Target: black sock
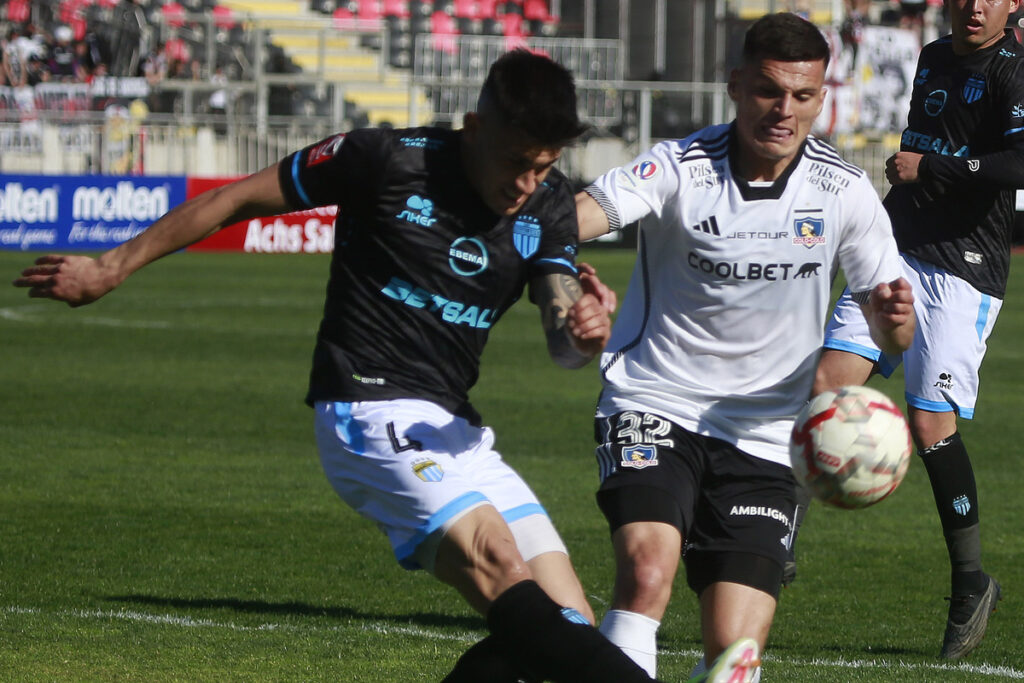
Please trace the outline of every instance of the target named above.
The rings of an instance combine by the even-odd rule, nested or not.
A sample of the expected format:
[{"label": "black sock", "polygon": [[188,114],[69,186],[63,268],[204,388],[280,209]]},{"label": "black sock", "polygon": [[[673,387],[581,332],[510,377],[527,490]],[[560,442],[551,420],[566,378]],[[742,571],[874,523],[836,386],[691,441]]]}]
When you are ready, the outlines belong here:
[{"label": "black sock", "polygon": [[490,635],[474,645],[461,656],[453,670],[443,679],[442,683],[524,683],[542,683],[542,679],[527,671],[510,652],[508,647],[495,636]]},{"label": "black sock", "polygon": [[930,480],[950,559],[952,591],[953,595],[980,592],[987,587],[981,565],[980,532],[977,489],[972,465],[959,433],[955,432],[952,436],[920,452]]},{"label": "black sock", "polygon": [[500,595],[493,603],[487,615],[489,629],[513,655],[538,674],[557,683],[626,683],[651,681],[645,671],[589,624],[570,621],[559,606],[532,579],[515,584]]}]

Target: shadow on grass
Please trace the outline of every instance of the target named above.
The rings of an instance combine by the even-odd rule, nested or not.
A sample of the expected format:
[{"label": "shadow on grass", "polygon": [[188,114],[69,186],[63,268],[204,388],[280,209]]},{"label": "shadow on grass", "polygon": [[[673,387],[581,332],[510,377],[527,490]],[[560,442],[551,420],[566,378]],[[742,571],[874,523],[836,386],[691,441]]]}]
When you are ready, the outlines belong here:
[{"label": "shadow on grass", "polygon": [[415,624],[423,627],[456,628],[468,630],[479,630],[486,629],[485,621],[481,618],[426,613],[398,614],[371,613],[350,607],[327,607],[298,602],[288,602],[276,603],[263,601],[228,598],[179,598],[132,594],[130,595],[106,596],[102,599],[114,602],[191,610],[212,609],[228,609],[245,614],[323,617],[340,620],[384,621]]}]

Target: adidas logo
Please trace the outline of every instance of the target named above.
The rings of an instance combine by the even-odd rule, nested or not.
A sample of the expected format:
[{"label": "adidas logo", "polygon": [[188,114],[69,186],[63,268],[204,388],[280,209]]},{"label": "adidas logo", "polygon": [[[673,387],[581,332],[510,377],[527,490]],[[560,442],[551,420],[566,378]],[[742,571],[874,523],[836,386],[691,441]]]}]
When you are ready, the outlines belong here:
[{"label": "adidas logo", "polygon": [[714,215],[707,219],[702,221],[698,224],[691,227],[694,230],[703,232],[707,234],[711,234],[716,236],[720,236],[720,232]]}]

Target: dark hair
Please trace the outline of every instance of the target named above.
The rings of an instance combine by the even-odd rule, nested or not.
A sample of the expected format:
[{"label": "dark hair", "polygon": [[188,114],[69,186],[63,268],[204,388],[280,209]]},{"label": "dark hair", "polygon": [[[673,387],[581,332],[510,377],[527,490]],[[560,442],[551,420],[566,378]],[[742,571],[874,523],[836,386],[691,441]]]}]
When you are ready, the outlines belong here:
[{"label": "dark hair", "polygon": [[818,28],[808,21],[792,13],[783,12],[763,16],[750,26],[745,37],[742,54],[744,63],[749,63],[766,59],[785,61],[814,61],[823,60],[826,68],[829,62],[830,54],[829,45]]},{"label": "dark hair", "polygon": [[575,85],[571,73],[564,67],[544,56],[521,49],[516,49],[501,56],[491,67],[478,99],[477,110],[481,115],[494,116],[503,124],[518,129],[540,144],[560,147],[571,142],[587,128],[578,118]]}]

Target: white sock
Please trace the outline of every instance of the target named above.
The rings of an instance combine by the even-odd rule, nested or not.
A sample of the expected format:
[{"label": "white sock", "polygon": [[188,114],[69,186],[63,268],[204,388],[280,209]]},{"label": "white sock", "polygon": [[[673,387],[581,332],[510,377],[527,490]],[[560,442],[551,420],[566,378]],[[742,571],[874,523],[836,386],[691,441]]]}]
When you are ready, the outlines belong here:
[{"label": "white sock", "polygon": [[661,622],[642,614],[623,610],[609,610],[605,615],[599,627],[600,632],[626,654],[652,678],[656,677],[656,634]]}]

